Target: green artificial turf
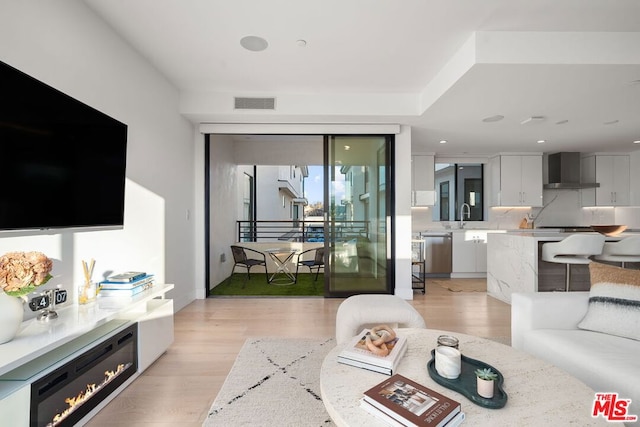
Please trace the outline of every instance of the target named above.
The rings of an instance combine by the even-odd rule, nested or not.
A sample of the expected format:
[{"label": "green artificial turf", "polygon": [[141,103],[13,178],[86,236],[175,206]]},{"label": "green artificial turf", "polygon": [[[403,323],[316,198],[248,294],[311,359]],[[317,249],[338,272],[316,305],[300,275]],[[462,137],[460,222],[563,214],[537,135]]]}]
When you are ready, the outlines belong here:
[{"label": "green artificial turf", "polygon": [[298,278],[297,283],[290,285],[284,285],[277,282],[268,285],[265,274],[251,273],[251,277],[248,281],[246,273],[234,273],[231,280],[227,279],[210,290],[210,296],[324,296],[324,278],[322,272],[318,277],[317,281],[314,281],[315,274],[298,274]]}]

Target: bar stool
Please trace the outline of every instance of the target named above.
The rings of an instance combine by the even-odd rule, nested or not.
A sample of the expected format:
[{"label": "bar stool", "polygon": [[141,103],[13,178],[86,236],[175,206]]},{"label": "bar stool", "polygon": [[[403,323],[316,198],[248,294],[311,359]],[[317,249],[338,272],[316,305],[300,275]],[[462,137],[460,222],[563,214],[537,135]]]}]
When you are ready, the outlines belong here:
[{"label": "bar stool", "polygon": [[568,293],[570,286],[570,266],[573,264],[589,264],[590,257],[598,255],[602,253],[605,237],[600,234],[573,234],[558,242],[542,244],[542,250],[541,259],[548,262],[566,264],[566,280],[565,289]]},{"label": "bar stool", "polygon": [[621,267],[624,268],[626,262],[640,262],[640,236],[630,236],[624,238],[617,242],[605,242],[603,247],[602,254],[595,256],[595,259],[600,261],[619,262],[621,263]]}]

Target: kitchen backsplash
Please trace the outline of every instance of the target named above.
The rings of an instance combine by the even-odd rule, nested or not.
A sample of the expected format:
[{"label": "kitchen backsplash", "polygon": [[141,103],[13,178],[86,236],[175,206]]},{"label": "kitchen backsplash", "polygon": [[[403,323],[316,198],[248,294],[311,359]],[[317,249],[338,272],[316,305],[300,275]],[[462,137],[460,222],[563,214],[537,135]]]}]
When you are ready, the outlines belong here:
[{"label": "kitchen backsplash", "polygon": [[[580,190],[544,190],[543,195],[544,208],[489,208],[487,221],[467,223],[469,227],[478,226],[495,229],[517,229],[522,219],[528,216],[536,218],[534,223],[536,227],[545,226],[588,226],[594,224],[624,224],[633,229],[640,229],[640,207],[619,207],[615,208],[607,207],[593,207],[585,208],[581,207]],[[431,208],[412,208],[412,231],[416,233],[426,230],[445,228],[449,225],[453,228],[458,228],[458,223],[453,221],[433,222]]]}]

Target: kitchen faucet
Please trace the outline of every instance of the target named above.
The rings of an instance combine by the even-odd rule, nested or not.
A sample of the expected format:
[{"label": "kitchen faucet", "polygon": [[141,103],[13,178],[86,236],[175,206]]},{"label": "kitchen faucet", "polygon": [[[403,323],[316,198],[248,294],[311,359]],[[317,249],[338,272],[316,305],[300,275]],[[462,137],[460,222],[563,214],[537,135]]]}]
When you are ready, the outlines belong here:
[{"label": "kitchen faucet", "polygon": [[460,210],[460,229],[463,229],[465,224],[464,220],[465,208],[466,206],[466,211],[467,219],[470,219],[470,207],[467,203],[463,203]]}]

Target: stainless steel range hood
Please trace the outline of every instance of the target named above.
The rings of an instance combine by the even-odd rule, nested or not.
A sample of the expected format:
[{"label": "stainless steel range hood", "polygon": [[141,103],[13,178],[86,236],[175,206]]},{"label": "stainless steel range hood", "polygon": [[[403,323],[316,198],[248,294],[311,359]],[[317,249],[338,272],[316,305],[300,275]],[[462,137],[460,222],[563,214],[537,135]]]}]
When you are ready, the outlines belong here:
[{"label": "stainless steel range hood", "polygon": [[595,188],[600,187],[600,183],[587,183],[581,182],[581,160],[579,152],[560,152],[548,155],[548,170],[549,184],[544,185],[544,189],[576,189]]}]

